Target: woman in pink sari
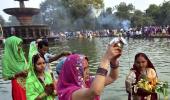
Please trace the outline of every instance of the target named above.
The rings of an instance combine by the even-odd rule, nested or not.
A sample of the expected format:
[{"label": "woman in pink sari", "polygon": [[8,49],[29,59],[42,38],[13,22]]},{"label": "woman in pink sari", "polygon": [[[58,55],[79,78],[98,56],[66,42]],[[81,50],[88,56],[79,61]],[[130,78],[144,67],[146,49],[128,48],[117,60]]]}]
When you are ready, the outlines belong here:
[{"label": "woman in pink sari", "polygon": [[[89,71],[88,60],[86,56],[78,54],[73,54],[67,57],[67,58],[62,66],[61,72],[60,72],[58,80],[57,87],[58,96],[59,100],[100,100],[100,98],[99,97],[103,90],[106,85],[108,85],[118,78],[118,65],[117,60],[120,56],[122,51],[121,52],[121,48],[117,47],[115,47],[115,44],[111,44],[113,45],[109,45],[106,52],[102,58],[98,69],[97,70],[96,75],[93,79],[90,75],[89,77]],[[111,73],[107,74],[109,65],[111,68],[110,67],[110,72]],[[111,67],[110,65],[111,63]]]}]

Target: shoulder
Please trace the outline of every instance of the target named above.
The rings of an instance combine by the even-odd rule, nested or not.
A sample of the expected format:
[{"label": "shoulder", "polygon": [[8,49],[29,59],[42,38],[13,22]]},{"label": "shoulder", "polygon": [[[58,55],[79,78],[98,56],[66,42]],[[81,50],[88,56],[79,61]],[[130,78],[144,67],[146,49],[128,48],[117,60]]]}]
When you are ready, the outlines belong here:
[{"label": "shoulder", "polygon": [[45,74],[45,78],[46,78],[50,81],[54,80],[53,79],[52,76],[50,72],[46,71]]},{"label": "shoulder", "polygon": [[36,84],[37,84],[36,78],[32,75],[29,75],[26,80],[26,87],[27,91],[32,91],[32,89],[35,85]]},{"label": "shoulder", "polygon": [[152,68],[147,68],[147,71],[148,77],[156,77],[156,71]]},{"label": "shoulder", "polygon": [[26,83],[31,83],[35,82],[35,77],[32,75],[28,75],[27,80],[26,78]]},{"label": "shoulder", "polygon": [[134,70],[130,70],[128,75],[134,76],[136,71]]},{"label": "shoulder", "polygon": [[156,73],[154,69],[152,68],[147,68],[147,71],[150,73]]},{"label": "shoulder", "polygon": [[128,74],[127,75],[126,79],[133,78],[135,78],[136,77],[135,70],[130,70]]}]

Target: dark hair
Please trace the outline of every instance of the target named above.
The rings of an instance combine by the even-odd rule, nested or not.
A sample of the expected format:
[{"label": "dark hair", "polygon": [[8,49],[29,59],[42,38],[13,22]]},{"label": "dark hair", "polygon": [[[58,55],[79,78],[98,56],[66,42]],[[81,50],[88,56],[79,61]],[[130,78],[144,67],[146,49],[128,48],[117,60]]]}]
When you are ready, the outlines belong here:
[{"label": "dark hair", "polygon": [[43,57],[38,53],[39,54],[35,54],[32,59],[33,67],[35,68],[33,68],[35,72],[36,70],[35,71],[36,66],[36,62],[37,62],[39,58],[43,58],[45,61],[44,57]]},{"label": "dark hair", "polygon": [[38,43],[38,49],[42,49],[44,45],[45,46],[48,46],[48,41],[44,40],[40,41]]},{"label": "dark hair", "polygon": [[135,71],[137,78],[139,75],[138,68],[137,67],[135,63],[136,63],[137,58],[141,56],[145,58],[147,61],[147,67],[154,69],[156,73],[156,71],[155,68],[152,63],[149,59],[145,53],[139,53],[135,55],[135,60],[134,61],[133,68],[130,70],[135,70],[136,72]]},{"label": "dark hair", "polygon": [[155,69],[152,63],[149,59],[146,54],[142,53],[139,53],[135,55],[135,58],[133,68],[134,69],[136,70],[137,68],[137,66],[135,65],[137,58],[141,56],[145,58],[147,61],[147,66],[150,68],[154,69],[155,71]]}]

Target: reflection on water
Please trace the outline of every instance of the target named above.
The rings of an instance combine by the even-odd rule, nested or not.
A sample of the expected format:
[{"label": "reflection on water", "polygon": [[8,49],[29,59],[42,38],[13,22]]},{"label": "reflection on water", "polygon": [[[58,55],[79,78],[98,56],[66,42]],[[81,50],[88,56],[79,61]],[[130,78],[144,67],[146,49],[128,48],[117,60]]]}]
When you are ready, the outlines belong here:
[{"label": "reflection on water", "polygon": [[[102,95],[102,100],[127,100],[127,93],[125,92],[124,81],[127,74],[134,61],[134,57],[136,53],[141,52],[143,52],[147,54],[155,66],[160,80],[165,80],[169,82],[170,85],[170,58],[170,40],[163,38],[165,39],[154,38],[156,39],[148,40],[140,39],[136,40],[130,39],[128,42],[128,46],[125,46],[123,50],[123,54],[120,59],[120,70],[119,79],[110,85],[106,87]],[[89,57],[90,67],[91,72],[95,73],[95,71],[99,64],[99,62],[106,48],[107,42],[108,44],[111,39],[112,38],[96,38],[91,40],[87,39],[80,39],[70,40],[59,43],[55,43],[55,44],[50,46],[50,51],[53,53],[58,53],[63,51],[64,50],[68,50],[74,52],[82,53],[88,56]],[[10,94],[11,95],[10,91],[11,91],[10,81],[3,81],[2,76],[1,59],[0,61],[0,100],[10,100],[11,98]],[[55,72],[55,66],[56,62],[52,63],[54,74]],[[0,53],[0,58],[3,50],[1,48]],[[168,91],[170,95],[170,89]]]}]

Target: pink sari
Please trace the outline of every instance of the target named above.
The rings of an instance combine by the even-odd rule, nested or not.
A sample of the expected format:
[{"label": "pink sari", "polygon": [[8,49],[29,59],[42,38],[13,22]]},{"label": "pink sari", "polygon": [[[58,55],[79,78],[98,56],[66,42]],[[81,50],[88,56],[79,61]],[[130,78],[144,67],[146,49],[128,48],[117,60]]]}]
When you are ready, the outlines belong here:
[{"label": "pink sari", "polygon": [[[83,86],[84,81],[83,80],[83,74],[84,70],[82,64],[83,57],[86,57],[81,55],[75,54],[72,55],[68,56],[62,67],[59,77],[57,87],[58,96],[59,100],[72,100],[72,93],[77,90],[81,88],[88,88],[90,87],[92,80],[92,78],[88,79],[90,80],[85,82],[86,86],[86,87]],[[99,100],[99,96],[97,96],[93,99],[95,100]]]}]

